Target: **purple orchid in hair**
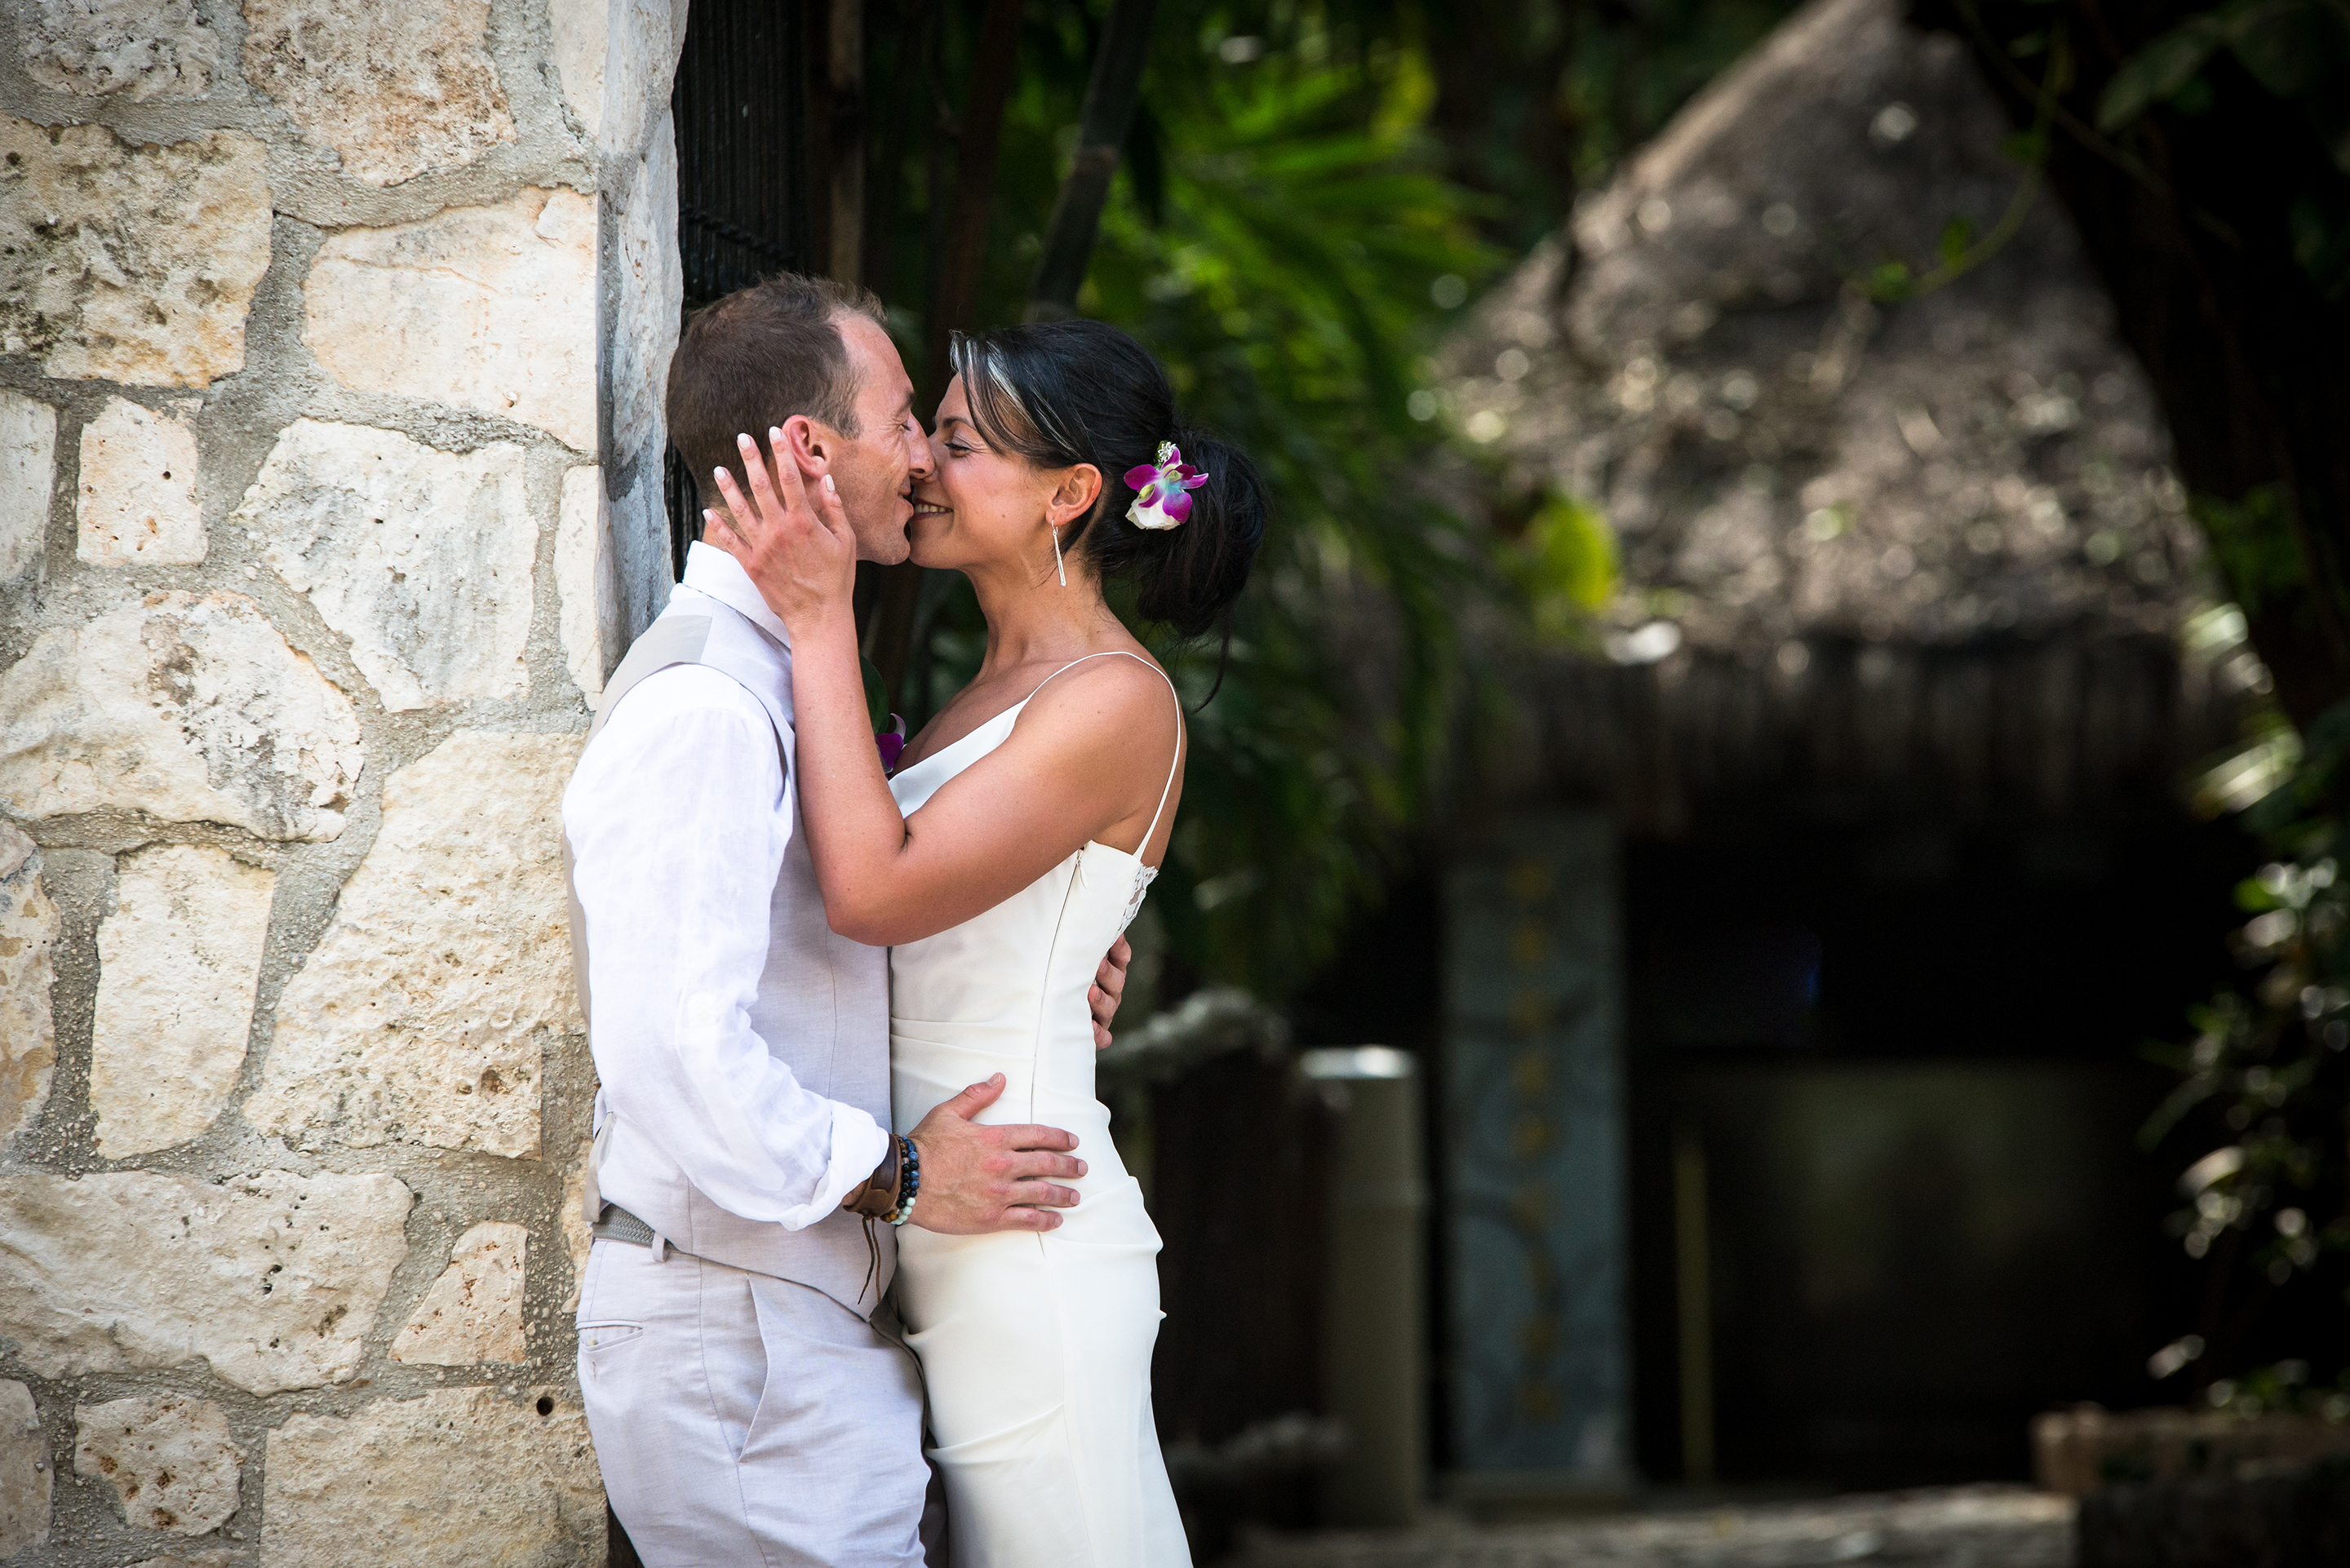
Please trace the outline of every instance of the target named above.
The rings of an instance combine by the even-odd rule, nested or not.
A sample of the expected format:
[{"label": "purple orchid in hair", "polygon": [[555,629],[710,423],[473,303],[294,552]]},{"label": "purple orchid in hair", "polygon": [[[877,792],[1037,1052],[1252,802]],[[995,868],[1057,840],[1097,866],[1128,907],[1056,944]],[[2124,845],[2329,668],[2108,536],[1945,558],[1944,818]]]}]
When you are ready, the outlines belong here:
[{"label": "purple orchid in hair", "polygon": [[1126,472],[1125,482],[1138,493],[1127,516],[1139,527],[1152,531],[1172,529],[1189,519],[1192,504],[1190,493],[1206,484],[1209,475],[1182,461],[1180,451],[1171,441],[1160,442],[1155,464],[1138,465]]}]

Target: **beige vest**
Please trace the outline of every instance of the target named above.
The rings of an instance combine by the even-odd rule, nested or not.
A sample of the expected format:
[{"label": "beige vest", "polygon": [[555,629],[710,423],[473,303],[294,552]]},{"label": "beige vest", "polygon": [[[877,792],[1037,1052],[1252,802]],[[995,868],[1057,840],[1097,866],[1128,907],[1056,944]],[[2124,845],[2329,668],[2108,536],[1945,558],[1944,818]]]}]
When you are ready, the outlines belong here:
[{"label": "beige vest", "polygon": [[[887,950],[853,942],[830,931],[795,800],[795,826],[771,902],[769,950],[750,1021],[770,1053],[813,1093],[864,1110],[885,1128],[890,1127]],[[868,1315],[894,1274],[895,1232],[887,1224],[872,1228],[881,1249],[877,1268],[861,1220],[840,1211],[799,1231],[743,1218],[720,1208],[668,1161],[667,1178],[650,1191],[600,1191],[592,1156],[586,1204],[591,1214],[606,1199],[624,1206],[686,1254],[815,1287],[860,1315]],[[605,687],[587,745],[597,744],[608,717],[637,682],[676,663],[698,663],[729,675],[757,699],[774,723],[787,781],[795,765],[787,654],[742,614],[707,595],[681,584],[662,614],[636,642]],[[598,1068],[625,1063],[630,1043],[596,1033],[589,981],[593,932],[572,887],[569,902],[575,979]],[[615,1116],[608,1114],[595,1141],[598,1156],[614,1132]],[[565,855],[567,882],[573,860],[567,835]]]}]

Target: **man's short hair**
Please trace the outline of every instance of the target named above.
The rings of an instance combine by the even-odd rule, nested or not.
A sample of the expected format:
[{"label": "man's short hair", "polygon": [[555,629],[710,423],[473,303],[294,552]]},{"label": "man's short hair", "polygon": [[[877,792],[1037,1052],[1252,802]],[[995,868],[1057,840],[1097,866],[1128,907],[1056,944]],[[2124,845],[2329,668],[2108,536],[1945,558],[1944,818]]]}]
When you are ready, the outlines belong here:
[{"label": "man's short hair", "polygon": [[887,327],[885,308],[868,289],[830,279],[782,272],[716,300],[689,319],[671,365],[665,394],[669,438],[691,469],[703,506],[721,505],[708,475],[723,465],[747,487],[735,441],[737,433],[750,433],[764,443],[766,431],[801,414],[853,439],[861,433],[856,406],[859,390],[838,326],[842,316],[861,315]]}]

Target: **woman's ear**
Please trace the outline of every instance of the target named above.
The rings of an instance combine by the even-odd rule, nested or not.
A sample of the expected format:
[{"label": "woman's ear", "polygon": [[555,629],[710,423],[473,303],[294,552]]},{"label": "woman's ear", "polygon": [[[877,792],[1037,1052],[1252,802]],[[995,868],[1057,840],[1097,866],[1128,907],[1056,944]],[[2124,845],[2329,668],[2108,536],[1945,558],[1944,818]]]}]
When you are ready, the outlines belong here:
[{"label": "woman's ear", "polygon": [[1064,471],[1047,499],[1047,522],[1055,528],[1073,523],[1089,514],[1101,495],[1103,486],[1100,469],[1090,463],[1078,463]]}]

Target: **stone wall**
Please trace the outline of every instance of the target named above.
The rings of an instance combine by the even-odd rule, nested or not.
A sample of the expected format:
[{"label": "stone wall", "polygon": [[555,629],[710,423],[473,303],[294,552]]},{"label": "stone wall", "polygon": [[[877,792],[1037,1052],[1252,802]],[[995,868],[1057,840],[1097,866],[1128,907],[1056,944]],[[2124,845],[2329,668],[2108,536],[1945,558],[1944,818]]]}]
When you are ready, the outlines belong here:
[{"label": "stone wall", "polygon": [[680,304],[669,80],[683,35],[685,0],[0,0],[0,1560],[71,1567],[601,1563],[604,1506],[572,1376],[571,1303],[586,1235],[567,1200],[588,1134],[593,1075],[569,982],[555,809],[603,678],[667,593],[659,402]]}]

